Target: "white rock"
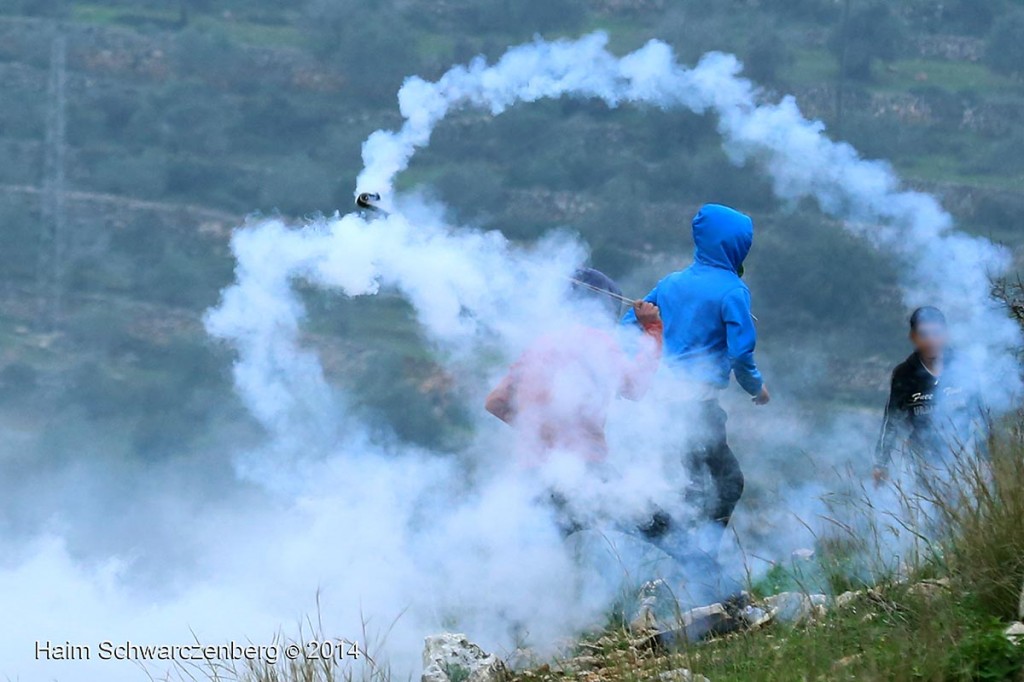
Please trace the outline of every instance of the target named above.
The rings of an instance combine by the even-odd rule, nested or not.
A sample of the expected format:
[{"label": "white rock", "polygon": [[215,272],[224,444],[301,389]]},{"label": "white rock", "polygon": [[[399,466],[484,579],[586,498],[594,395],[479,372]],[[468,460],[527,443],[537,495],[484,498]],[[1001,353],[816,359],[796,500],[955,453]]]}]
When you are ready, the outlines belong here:
[{"label": "white rock", "polygon": [[1013,623],[1004,630],[1004,635],[1013,643],[1019,645],[1024,643],[1024,623],[1018,621]]},{"label": "white rock", "polygon": [[494,655],[488,654],[462,634],[443,633],[438,635],[428,636],[425,640],[423,659],[424,670],[420,682],[506,682],[509,678],[509,673],[504,663]]},{"label": "white rock", "polygon": [[748,628],[755,629],[763,626],[773,621],[775,617],[775,612],[770,609],[766,609],[752,605],[748,605],[741,610],[738,615],[746,624]]},{"label": "white rock", "polygon": [[689,669],[682,668],[663,672],[659,674],[657,679],[661,682],[711,682],[706,676],[695,676]]},{"label": "white rock", "polygon": [[841,594],[835,598],[835,606],[838,608],[844,608],[848,606],[853,602],[866,593],[863,589],[856,591],[848,591]]},{"label": "white rock", "polygon": [[910,594],[928,599],[933,599],[950,590],[950,580],[946,578],[923,580],[910,586],[907,591]]},{"label": "white rock", "polygon": [[793,592],[784,592],[764,599],[765,604],[778,621],[787,623],[796,624],[824,616],[827,611],[828,600],[827,596],[820,594],[809,595]]},{"label": "white rock", "polygon": [[813,560],[815,556],[815,550],[808,548],[801,548],[803,549],[798,549],[792,552],[791,557],[794,562],[804,562]]}]

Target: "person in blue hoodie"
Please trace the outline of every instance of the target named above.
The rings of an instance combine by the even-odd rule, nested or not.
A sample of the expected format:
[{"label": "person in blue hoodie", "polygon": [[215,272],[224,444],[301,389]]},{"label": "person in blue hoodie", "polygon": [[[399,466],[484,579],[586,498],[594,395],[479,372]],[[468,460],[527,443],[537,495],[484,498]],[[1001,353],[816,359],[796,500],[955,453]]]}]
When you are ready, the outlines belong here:
[{"label": "person in blue hoodie", "polygon": [[[753,239],[753,222],[749,216],[723,205],[707,204],[700,209],[692,223],[695,252],[693,265],[663,278],[644,300],[658,306],[664,325],[664,363],[682,378],[688,398],[682,400],[682,409],[692,412],[680,418],[689,418],[696,427],[697,435],[684,463],[691,467],[695,481],[704,479],[702,469],[708,471],[716,491],[705,491],[709,519],[724,531],[743,492],[744,480],[740,466],[727,441],[726,428],[727,416],[718,401],[718,393],[728,387],[731,374],[758,406],[768,404],[770,396],[754,358],[757,333],[751,311],[750,291],[741,279],[743,263],[751,248]],[[652,540],[662,537],[671,528],[671,519],[660,511],[645,529]],[[631,311],[624,319],[625,323],[637,323]]]}]

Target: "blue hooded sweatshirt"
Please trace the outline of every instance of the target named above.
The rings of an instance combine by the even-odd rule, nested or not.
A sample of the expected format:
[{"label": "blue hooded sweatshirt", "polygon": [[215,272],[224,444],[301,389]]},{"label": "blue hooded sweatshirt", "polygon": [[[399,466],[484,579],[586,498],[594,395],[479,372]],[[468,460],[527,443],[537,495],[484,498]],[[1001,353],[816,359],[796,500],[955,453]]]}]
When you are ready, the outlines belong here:
[{"label": "blue hooded sweatshirt", "polygon": [[[754,360],[756,332],[750,309],[750,292],[739,276],[740,268],[751,247],[753,239],[753,224],[750,217],[733,209],[715,204],[706,204],[699,210],[692,223],[695,252],[694,263],[686,269],[666,276],[644,300],[658,305],[664,324],[664,346],[667,362],[693,379],[718,388],[727,388],[730,374],[734,373],[740,386],[753,396],[762,389],[763,380]],[[636,323],[635,314],[630,310],[623,320],[627,323]]]}]

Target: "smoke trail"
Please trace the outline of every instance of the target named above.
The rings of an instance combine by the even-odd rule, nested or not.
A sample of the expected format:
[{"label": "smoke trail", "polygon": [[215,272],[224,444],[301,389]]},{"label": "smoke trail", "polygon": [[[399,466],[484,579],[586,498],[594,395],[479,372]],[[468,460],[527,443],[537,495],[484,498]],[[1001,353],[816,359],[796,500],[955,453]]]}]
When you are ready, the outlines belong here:
[{"label": "smoke trail", "polygon": [[[755,84],[739,76],[742,64],[731,54],[709,53],[692,69],[677,64],[670,46],[656,40],[619,59],[607,50],[607,35],[597,32],[575,41],[537,42],[512,48],[491,67],[480,57],[467,66],[455,66],[434,83],[410,77],[399,92],[399,106],[406,123],[396,132],[378,131],[369,137],[362,148],[365,167],[357,182],[357,191],[384,191],[390,196],[395,175],[407,167],[416,150],[427,145],[433,130],[452,110],[462,106],[484,108],[497,115],[516,103],[566,95],[597,98],[612,107],[633,103],[716,114],[726,153],[737,164],[760,161],[771,175],[776,195],[787,202],[813,196],[823,211],[844,221],[845,227],[901,263],[905,271],[903,294],[908,307],[929,303],[943,305],[953,321],[955,340],[968,352],[976,374],[992,377],[1015,376],[1006,349],[1019,342],[1019,330],[1006,316],[994,311],[990,298],[990,278],[1005,273],[1011,261],[1007,252],[986,240],[952,231],[953,221],[931,195],[901,189],[899,180],[885,162],[862,160],[850,145],[829,140],[821,122],[805,120],[791,96],[776,103],[762,102]],[[1017,386],[986,386],[1002,405]]]}]

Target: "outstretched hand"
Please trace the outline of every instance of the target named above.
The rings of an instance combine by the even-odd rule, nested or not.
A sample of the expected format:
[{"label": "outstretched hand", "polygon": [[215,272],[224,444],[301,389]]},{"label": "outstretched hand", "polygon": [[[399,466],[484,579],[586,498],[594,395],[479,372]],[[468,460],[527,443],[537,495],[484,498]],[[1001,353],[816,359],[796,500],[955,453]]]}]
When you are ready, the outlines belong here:
[{"label": "outstretched hand", "polygon": [[641,326],[646,327],[661,322],[660,311],[658,307],[654,304],[646,301],[638,301],[632,306],[638,322]]}]

